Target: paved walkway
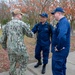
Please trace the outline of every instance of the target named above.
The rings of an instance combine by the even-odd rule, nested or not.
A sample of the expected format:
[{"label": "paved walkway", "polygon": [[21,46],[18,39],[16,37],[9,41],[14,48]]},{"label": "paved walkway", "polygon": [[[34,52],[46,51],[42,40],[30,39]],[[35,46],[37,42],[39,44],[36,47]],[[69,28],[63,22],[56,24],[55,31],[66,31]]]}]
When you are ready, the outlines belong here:
[{"label": "paved walkway", "polygon": [[[71,52],[68,57],[67,66],[67,75],[75,75],[75,51],[73,52]],[[34,65],[37,63],[33,63],[28,65],[28,70],[30,70],[33,74],[38,75],[42,75],[41,72],[42,66],[38,67],[39,68],[34,68]],[[51,66],[51,59],[49,59],[49,62],[46,69],[46,73],[43,75],[52,75]]]},{"label": "paved walkway", "polygon": [[[33,73],[28,70],[26,71],[26,75],[35,75]],[[8,70],[7,72],[0,73],[0,75],[9,75],[9,74]],[[18,75],[18,73],[16,74]],[[17,72],[18,72],[18,71],[17,70]]]},{"label": "paved walkway", "polygon": [[[67,66],[67,75],[75,75],[75,51],[73,52],[71,52],[68,57]],[[42,66],[39,67],[35,69],[34,66],[36,63],[30,63],[32,64],[28,64],[28,68],[26,74],[27,75],[42,75],[41,72]],[[46,69],[47,69],[45,74],[43,75],[52,75],[51,68],[51,59],[49,59],[49,62]],[[9,75],[8,72],[2,72],[4,73],[0,73],[0,75]]]}]

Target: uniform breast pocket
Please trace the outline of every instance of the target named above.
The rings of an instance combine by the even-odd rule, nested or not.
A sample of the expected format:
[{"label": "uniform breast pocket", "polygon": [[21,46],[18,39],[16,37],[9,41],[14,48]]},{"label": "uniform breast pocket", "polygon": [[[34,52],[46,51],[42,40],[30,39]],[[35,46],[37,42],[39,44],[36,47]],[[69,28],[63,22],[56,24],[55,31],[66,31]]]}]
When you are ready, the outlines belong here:
[{"label": "uniform breast pocket", "polygon": [[42,28],[38,27],[37,31],[38,29],[38,32],[40,32],[42,31]]},{"label": "uniform breast pocket", "polygon": [[44,28],[44,31],[47,32],[48,32],[48,28]]}]

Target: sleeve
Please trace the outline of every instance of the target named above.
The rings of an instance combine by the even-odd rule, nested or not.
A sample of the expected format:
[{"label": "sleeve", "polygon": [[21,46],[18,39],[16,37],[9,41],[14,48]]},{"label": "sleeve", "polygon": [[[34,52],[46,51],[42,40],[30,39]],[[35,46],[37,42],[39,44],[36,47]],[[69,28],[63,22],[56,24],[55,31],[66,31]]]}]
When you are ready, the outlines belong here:
[{"label": "sleeve", "polygon": [[26,25],[26,23],[22,22],[23,28],[23,33],[27,36],[32,38],[33,36],[34,38],[34,33],[30,30],[29,26]]},{"label": "sleeve", "polygon": [[0,42],[2,46],[3,49],[6,49],[7,47],[7,37],[6,30],[6,26],[4,26],[4,28],[2,30],[2,36],[0,38]]},{"label": "sleeve", "polygon": [[35,25],[34,25],[33,29],[32,27],[32,32],[35,34],[37,32],[38,24],[37,24]]},{"label": "sleeve", "polygon": [[53,30],[54,32],[54,28],[50,23],[50,35],[52,41]]},{"label": "sleeve", "polygon": [[59,50],[61,50],[63,48],[67,38],[66,36],[68,28],[67,24],[65,23],[66,24],[63,23],[59,28],[58,30],[59,32],[57,39],[58,43],[57,41],[57,47],[55,47]]}]

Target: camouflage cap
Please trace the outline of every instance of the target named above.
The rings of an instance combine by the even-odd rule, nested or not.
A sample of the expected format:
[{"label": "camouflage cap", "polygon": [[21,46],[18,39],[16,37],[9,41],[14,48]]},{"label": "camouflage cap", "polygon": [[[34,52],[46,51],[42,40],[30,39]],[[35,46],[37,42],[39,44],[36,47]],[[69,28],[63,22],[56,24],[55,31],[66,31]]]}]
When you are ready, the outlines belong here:
[{"label": "camouflage cap", "polygon": [[14,9],[12,12],[15,14],[19,14],[24,15],[21,11],[20,9]]}]

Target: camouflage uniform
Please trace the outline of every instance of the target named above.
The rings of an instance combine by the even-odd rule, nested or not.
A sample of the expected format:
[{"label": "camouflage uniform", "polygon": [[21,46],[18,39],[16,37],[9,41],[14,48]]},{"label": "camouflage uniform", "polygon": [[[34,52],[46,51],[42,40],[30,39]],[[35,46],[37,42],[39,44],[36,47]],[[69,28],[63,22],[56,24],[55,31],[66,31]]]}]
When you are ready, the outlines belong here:
[{"label": "camouflage uniform", "polygon": [[25,72],[26,74],[26,70],[28,59],[28,55],[26,47],[24,44],[24,37],[25,33],[28,37],[33,37],[33,33],[32,33],[27,25],[22,21],[15,18],[14,19],[7,23],[3,28],[3,32],[2,36],[0,40],[1,43],[3,48],[8,50],[8,54],[10,62],[10,72],[9,70],[10,75],[17,75],[16,71],[16,63],[18,62],[20,65],[19,70],[19,74],[18,75],[26,75]]}]

